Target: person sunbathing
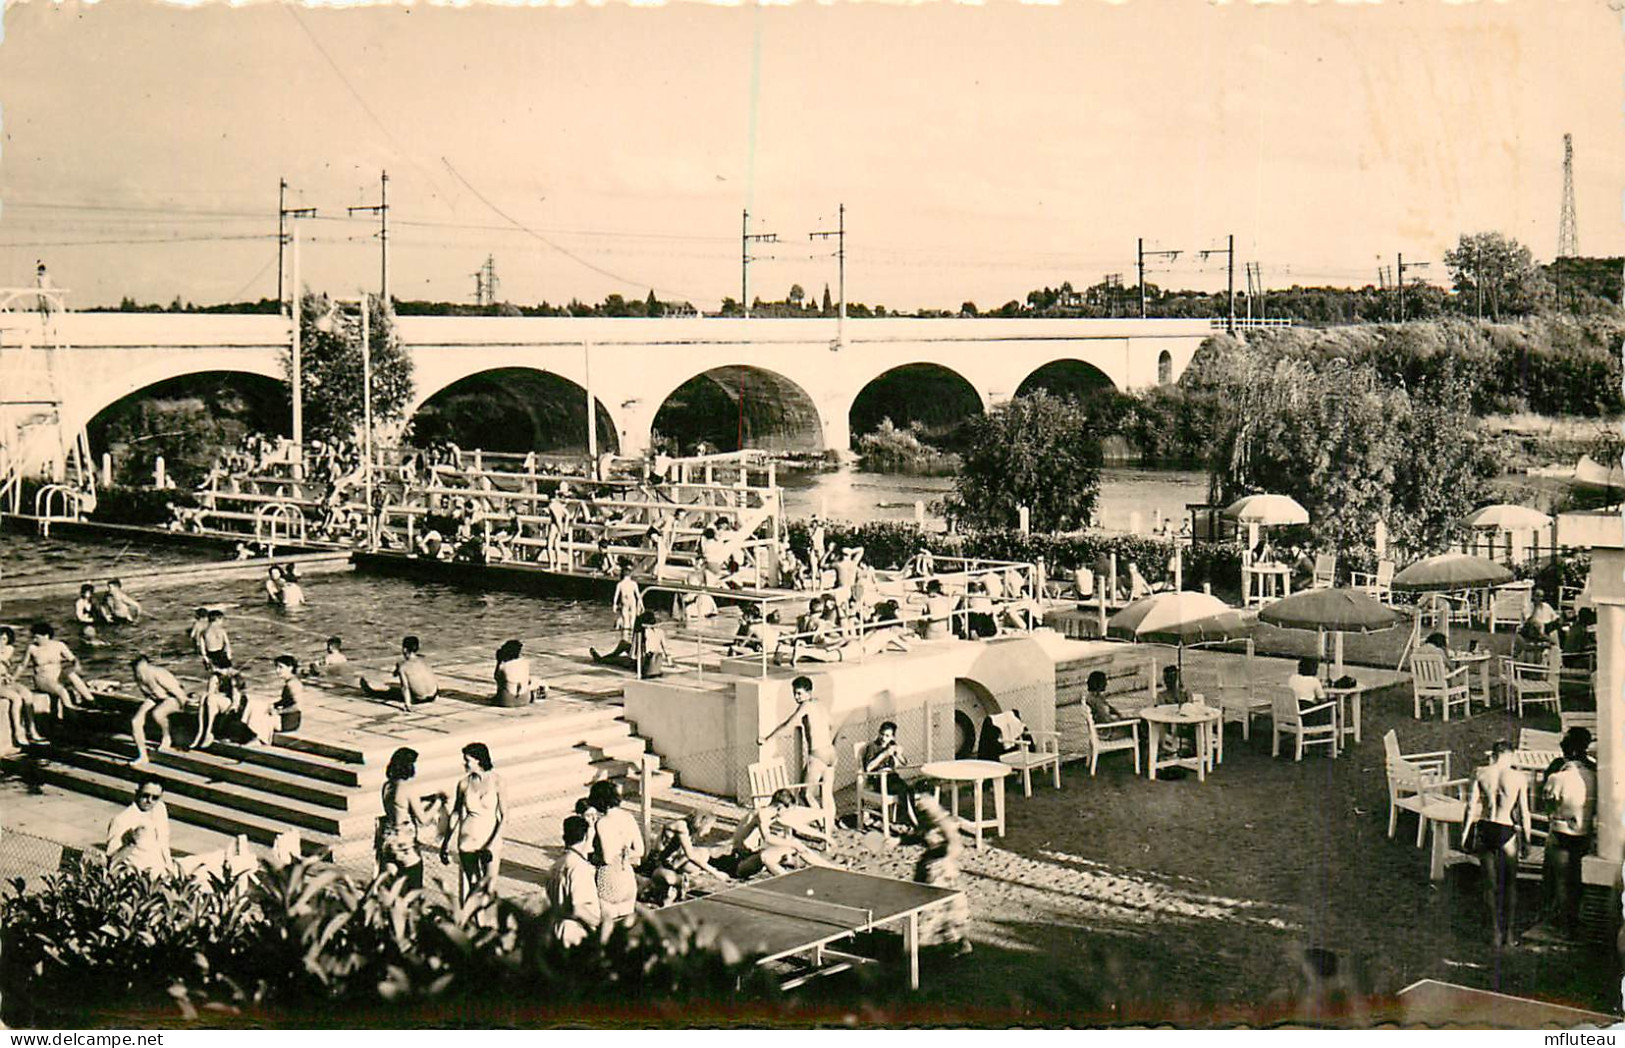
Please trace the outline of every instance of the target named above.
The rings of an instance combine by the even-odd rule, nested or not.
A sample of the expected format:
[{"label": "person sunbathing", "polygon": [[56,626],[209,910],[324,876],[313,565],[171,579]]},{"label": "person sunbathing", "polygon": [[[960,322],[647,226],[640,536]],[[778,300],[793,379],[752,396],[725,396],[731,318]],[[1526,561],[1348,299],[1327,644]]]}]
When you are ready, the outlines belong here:
[{"label": "person sunbathing", "polygon": [[743,880],[765,870],[774,876],[801,865],[838,868],[837,864],[821,855],[798,838],[796,829],[785,818],[795,819],[791,812],[798,807],[793,790],[781,789],[773,794],[769,804],[741,821],[730,843],[729,854],[712,859],[713,865]]},{"label": "person sunbathing", "polygon": [[691,812],[685,816],[667,824],[655,846],[647,855],[639,870],[651,883],[651,894],[654,905],[663,906],[680,900],[696,880],[722,885],[728,881],[728,875],[712,865],[713,849],[697,843],[715,827],[715,815],[703,812]]}]

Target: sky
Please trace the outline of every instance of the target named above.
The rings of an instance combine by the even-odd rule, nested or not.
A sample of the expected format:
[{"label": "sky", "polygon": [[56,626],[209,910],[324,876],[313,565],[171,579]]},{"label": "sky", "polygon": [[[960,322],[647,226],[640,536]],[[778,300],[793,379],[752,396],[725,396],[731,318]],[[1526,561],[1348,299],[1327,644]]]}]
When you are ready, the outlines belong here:
[{"label": "sky", "polygon": [[1444,282],[1443,254],[1464,231],[1503,230],[1548,260],[1557,248],[1563,133],[1572,131],[1581,253],[1625,255],[1625,21],[1604,0],[1281,4],[1154,0],[987,3],[568,4],[561,6],[175,6],[132,0],[53,4],[33,0],[7,7],[0,53],[0,284],[27,285],[40,258],[74,306],[182,299],[206,304],[276,295],[278,179],[289,182],[289,205],[318,208],[299,228],[302,282],[341,295],[378,286],[377,216],[345,210],[378,203],[380,171],[388,170],[393,295],[471,302],[478,268],[492,257],[502,299],[525,303],[655,294],[710,309],[741,290],[741,215],[778,242],[753,245],[750,295],[779,300],[797,282],[813,297],[838,286],[834,241],[810,240],[846,207],[848,299],[895,309],[995,307],[1040,286],[1087,286],[1114,272],[1133,285],[1137,238],[1180,257],[1152,262],[1147,280],[1167,287],[1223,288],[1226,255],[1199,255],[1235,237],[1238,288],[1245,263],[1257,262],[1267,286],[1373,284],[1400,252]]}]

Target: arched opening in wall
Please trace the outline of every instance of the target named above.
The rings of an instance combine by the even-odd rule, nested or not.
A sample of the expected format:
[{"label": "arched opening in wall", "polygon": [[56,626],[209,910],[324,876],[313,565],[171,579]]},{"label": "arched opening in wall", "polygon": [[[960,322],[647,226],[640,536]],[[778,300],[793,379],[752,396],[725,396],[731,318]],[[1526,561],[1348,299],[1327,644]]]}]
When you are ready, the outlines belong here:
[{"label": "arched opening in wall", "polygon": [[917,424],[919,440],[941,449],[954,451],[962,444],[966,420],[982,412],[981,400],[975,388],[957,372],[934,363],[911,363],[890,369],[868,382],[855,398],[849,411],[849,422],[853,448],[859,450],[862,436],[877,431],[888,418],[896,429],[907,431]]},{"label": "arched opening in wall", "polygon": [[[585,453],[588,447],[585,388],[556,374],[524,366],[490,369],[457,380],[426,399],[413,416],[407,440],[421,447],[448,440],[467,450],[515,453],[533,452]],[[594,400],[598,452],[619,452],[619,441],[614,422],[602,401]]]},{"label": "arched opening in wall", "polygon": [[1157,384],[1165,386],[1171,384],[1173,372],[1173,364],[1171,352],[1165,349],[1159,354],[1157,366]]},{"label": "arched opening in wall", "polygon": [[954,746],[956,759],[975,758],[980,733],[987,717],[1001,711],[1002,707],[986,687],[975,681],[965,678],[955,678]]},{"label": "arched opening in wall", "polygon": [[1031,372],[1017,388],[1015,396],[1027,396],[1041,388],[1056,396],[1070,396],[1085,403],[1101,393],[1115,389],[1112,379],[1096,366],[1076,359],[1063,359],[1050,362]]},{"label": "arched opening in wall", "polygon": [[818,411],[811,397],[796,383],[772,371],[745,365],[729,365],[712,369],[689,379],[664,399],[652,422],[656,440],[670,453],[695,454],[701,446],[710,451],[731,451],[746,448],[779,451],[819,452],[825,447]]},{"label": "arched opening in wall", "polygon": [[236,448],[246,435],[287,436],[291,434],[291,411],[287,386],[279,380],[247,372],[209,371],[173,377],[146,386],[123,397],[98,412],[85,425],[93,455],[110,454],[116,484],[151,485],[156,458],[164,457],[166,473],[181,487],[198,484],[226,449]]}]

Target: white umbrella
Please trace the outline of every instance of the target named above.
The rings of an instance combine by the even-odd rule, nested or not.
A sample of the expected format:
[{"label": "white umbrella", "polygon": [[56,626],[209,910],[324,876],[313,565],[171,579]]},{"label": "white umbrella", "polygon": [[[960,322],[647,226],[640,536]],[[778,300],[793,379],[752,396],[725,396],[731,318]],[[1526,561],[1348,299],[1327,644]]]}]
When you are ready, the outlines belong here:
[{"label": "white umbrella", "polygon": [[1541,529],[1549,527],[1552,522],[1551,517],[1533,508],[1503,503],[1490,505],[1480,508],[1458,522],[1459,526],[1472,529],[1491,530],[1504,532]]},{"label": "white umbrella", "polygon": [[1244,497],[1236,501],[1222,511],[1222,515],[1243,524],[1257,524],[1263,526],[1296,525],[1308,524],[1310,520],[1309,512],[1300,504],[1289,496],[1273,494],[1258,494]]}]

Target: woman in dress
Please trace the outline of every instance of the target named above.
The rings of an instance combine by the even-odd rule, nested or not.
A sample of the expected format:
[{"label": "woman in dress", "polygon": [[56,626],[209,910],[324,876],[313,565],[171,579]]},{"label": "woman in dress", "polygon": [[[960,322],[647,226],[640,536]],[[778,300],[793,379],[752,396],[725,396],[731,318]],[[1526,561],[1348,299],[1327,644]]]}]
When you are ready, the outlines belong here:
[{"label": "woman in dress", "polygon": [[[959,859],[963,846],[958,822],[933,797],[922,794],[916,798],[915,808],[925,845],[915,871],[915,882],[938,887],[956,889],[960,887]],[[961,893],[944,905],[935,907],[920,914],[919,941],[920,946],[944,946],[959,955],[969,954],[972,948],[968,935],[970,917],[968,903]]]},{"label": "woman in dress", "polygon": [[[1491,747],[1488,763],[1476,770],[1470,788],[1462,836],[1471,851],[1477,851],[1484,876],[1486,896],[1492,919],[1492,941],[1496,947],[1518,945],[1518,938],[1515,925],[1516,875],[1519,855],[1527,846],[1531,831],[1528,777],[1512,765],[1515,753],[1512,743],[1498,739]],[[1469,836],[1476,829],[1476,838]]]},{"label": "woman in dress", "polygon": [[451,815],[451,825],[441,848],[441,861],[449,863],[452,840],[457,843],[459,870],[459,904],[465,906],[476,894],[491,894],[499,868],[503,824],[505,816],[500,778],[494,772],[490,751],[484,743],[474,742],[462,747],[465,775],[458,785]]},{"label": "woman in dress", "polygon": [[381,791],[383,812],[380,816],[376,852],[379,875],[400,875],[408,888],[420,890],[424,887],[424,872],[418,837],[420,827],[428,821],[426,805],[411,787],[418,755],[414,749],[401,747],[392,754],[386,770],[386,779]]}]

